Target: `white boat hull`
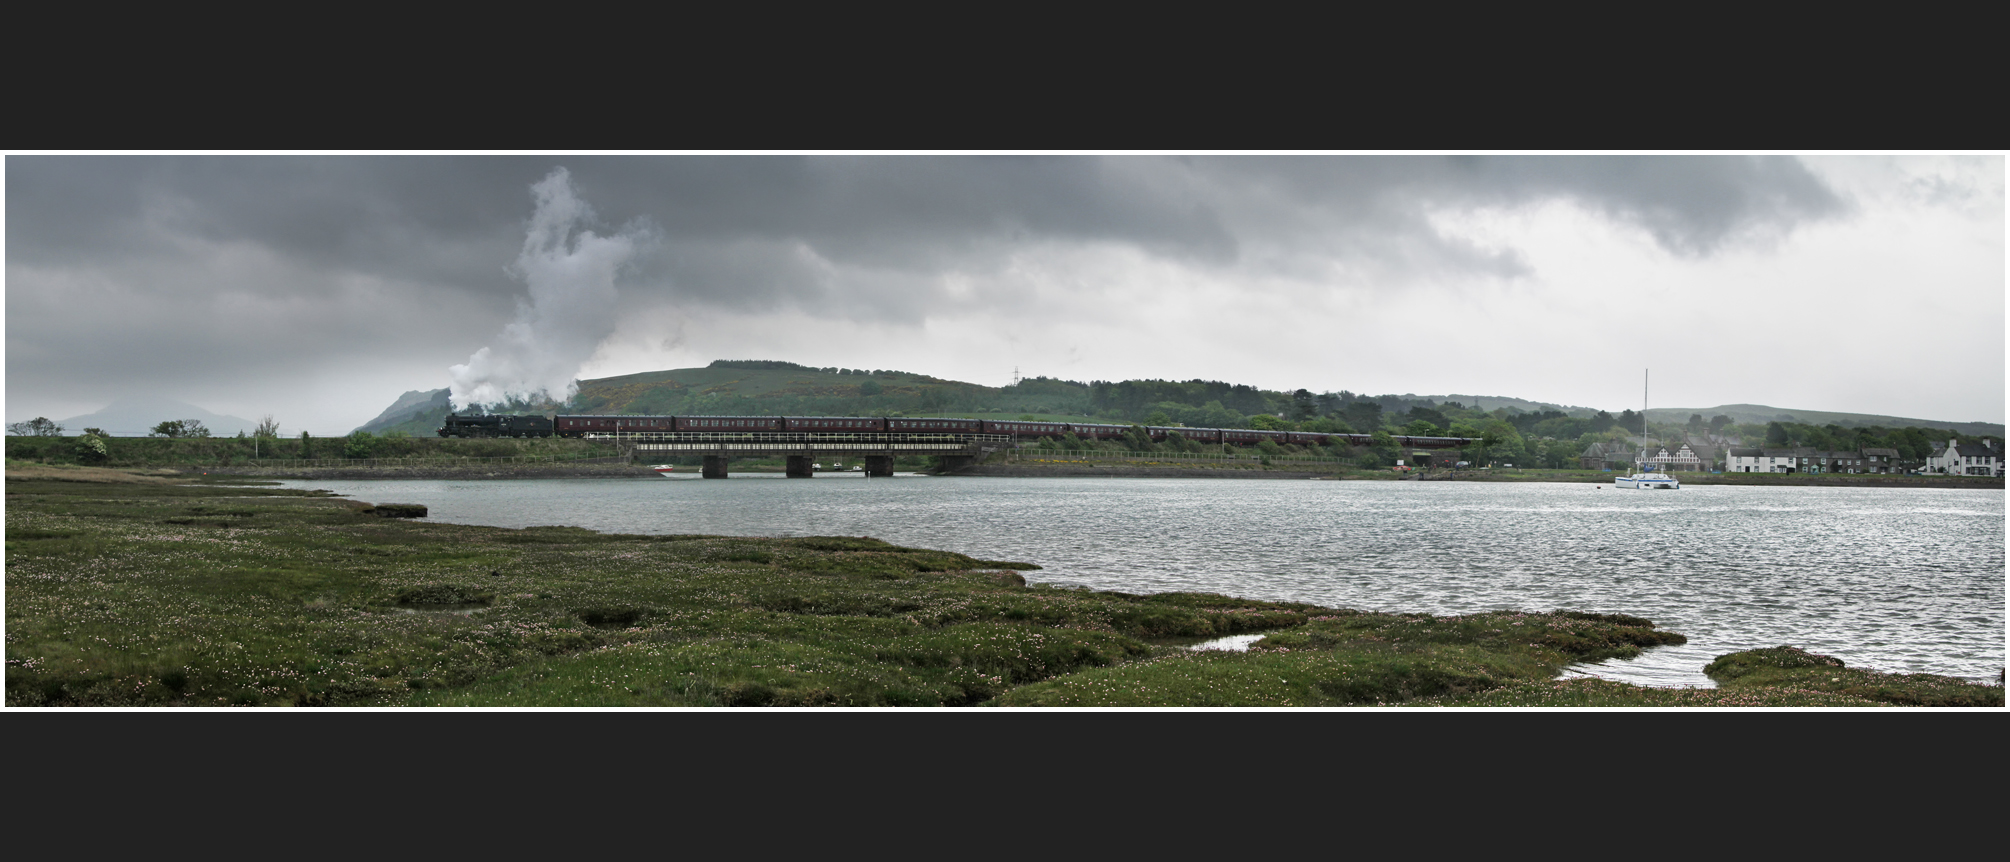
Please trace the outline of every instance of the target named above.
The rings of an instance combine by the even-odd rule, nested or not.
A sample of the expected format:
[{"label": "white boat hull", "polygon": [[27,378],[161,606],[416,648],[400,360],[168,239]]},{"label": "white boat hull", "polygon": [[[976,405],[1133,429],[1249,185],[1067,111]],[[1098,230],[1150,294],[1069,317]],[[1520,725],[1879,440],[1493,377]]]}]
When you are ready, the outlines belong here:
[{"label": "white boat hull", "polygon": [[1616,488],[1627,488],[1673,490],[1680,488],[1680,482],[1667,474],[1641,474],[1615,479],[1614,484]]}]

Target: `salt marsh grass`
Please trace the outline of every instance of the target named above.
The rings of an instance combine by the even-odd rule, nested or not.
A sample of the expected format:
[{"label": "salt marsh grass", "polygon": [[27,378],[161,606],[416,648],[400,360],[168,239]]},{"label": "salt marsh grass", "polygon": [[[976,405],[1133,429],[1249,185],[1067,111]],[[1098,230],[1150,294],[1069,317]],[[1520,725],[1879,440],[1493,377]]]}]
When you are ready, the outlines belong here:
[{"label": "salt marsh grass", "polygon": [[[1618,615],[1497,612],[1459,616],[1367,613],[1198,593],[1128,594],[1027,583],[1032,564],[984,560],[857,537],[770,539],[606,534],[563,526],[504,529],[376,517],[367,505],[304,491],[137,474],[136,481],[36,468],[8,472],[6,701],[9,706],[853,706],[1751,705],[2002,704],[2001,688],[1880,674],[1778,655],[1720,660],[1723,690],[1670,693],[1599,681],[1553,681],[1560,667],[1682,640],[1643,619]],[[1267,633],[1248,653],[1186,651],[1178,645],[1206,637]]]}]

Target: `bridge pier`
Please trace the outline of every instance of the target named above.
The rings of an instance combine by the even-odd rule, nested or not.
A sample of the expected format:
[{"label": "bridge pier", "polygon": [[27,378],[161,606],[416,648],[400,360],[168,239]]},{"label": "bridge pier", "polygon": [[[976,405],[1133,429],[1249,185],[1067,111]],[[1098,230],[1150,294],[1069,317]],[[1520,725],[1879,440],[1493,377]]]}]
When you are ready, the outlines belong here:
[{"label": "bridge pier", "polygon": [[877,455],[866,455],[864,459],[865,472],[868,478],[877,477],[889,477],[893,475],[893,456]]},{"label": "bridge pier", "polygon": [[707,455],[703,457],[702,477],[708,479],[723,479],[728,477],[727,465],[728,457],[723,455]]},{"label": "bridge pier", "polygon": [[972,455],[940,455],[938,459],[938,473],[950,473],[974,465],[978,459]]},{"label": "bridge pier", "polygon": [[803,455],[790,455],[786,457],[785,477],[790,478],[813,478],[813,472],[811,456]]}]

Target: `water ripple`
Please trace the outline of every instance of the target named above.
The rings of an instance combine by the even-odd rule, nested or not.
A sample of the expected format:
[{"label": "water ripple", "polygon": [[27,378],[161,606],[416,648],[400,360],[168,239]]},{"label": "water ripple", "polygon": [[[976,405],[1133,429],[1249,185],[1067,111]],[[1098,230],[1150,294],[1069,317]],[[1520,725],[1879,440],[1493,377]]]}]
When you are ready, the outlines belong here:
[{"label": "water ripple", "polygon": [[1579,672],[1653,685],[1708,685],[1699,668],[1717,654],[1787,643],[1841,658],[1852,666],[1993,680],[2004,665],[2004,511],[2001,490],[1690,486],[1677,493],[1638,494],[1587,485],[1152,479],[842,478],[788,481],[731,479],[293,482],[372,500],[425,503],[434,521],[518,527],[560,523],[616,532],[757,535],[871,535],[891,542],[1042,564],[1038,580],[1136,592],[1191,590],[1373,610],[1454,614],[1496,609],[1567,609],[1640,615],[1691,638],[1687,646],[1650,649],[1638,659],[1585,666]]}]

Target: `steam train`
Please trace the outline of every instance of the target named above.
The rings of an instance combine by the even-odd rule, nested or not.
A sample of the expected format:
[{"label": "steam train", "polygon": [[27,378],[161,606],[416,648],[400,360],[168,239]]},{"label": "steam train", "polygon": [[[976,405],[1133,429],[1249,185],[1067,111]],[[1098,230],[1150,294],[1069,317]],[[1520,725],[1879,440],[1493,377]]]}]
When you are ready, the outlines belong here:
[{"label": "steam train", "polygon": [[[1059,437],[1071,433],[1081,439],[1106,440],[1123,439],[1133,425],[1067,423],[937,417],[649,416],[619,415],[560,415],[521,415],[448,416],[438,434],[442,437],[608,437],[633,434],[683,433],[950,434],[1004,435],[1023,441]],[[1329,438],[1339,438],[1335,445],[1369,446],[1371,435],[1267,430],[1144,426],[1153,442],[1164,442],[1174,434],[1197,443],[1253,446],[1268,438],[1278,444],[1324,445]],[[1471,441],[1465,437],[1394,436],[1397,446],[1420,448],[1455,448]]]}]

